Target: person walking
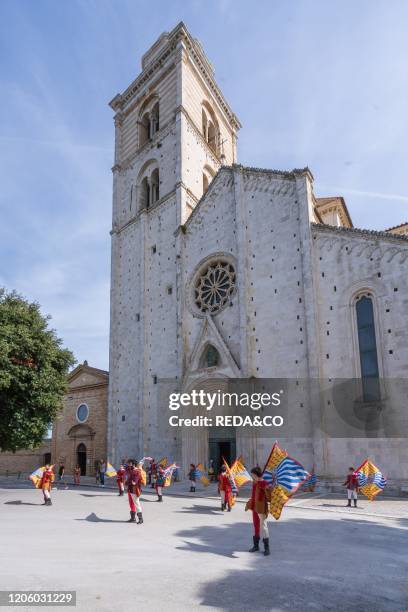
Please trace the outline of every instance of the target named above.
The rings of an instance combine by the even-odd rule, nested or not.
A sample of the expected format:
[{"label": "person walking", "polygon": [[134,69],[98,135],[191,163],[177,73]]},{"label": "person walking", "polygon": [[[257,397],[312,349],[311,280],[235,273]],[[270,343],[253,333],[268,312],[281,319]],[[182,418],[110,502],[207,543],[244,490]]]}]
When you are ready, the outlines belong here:
[{"label": "person walking", "polygon": [[124,494],[124,490],[126,471],[124,465],[120,465],[120,469],[117,471],[117,475],[116,478],[119,492],[119,496],[123,496]]},{"label": "person walking", "polygon": [[196,467],[194,464],[190,464],[189,476],[190,484],[190,492],[195,492],[196,490]]},{"label": "person walking", "polygon": [[59,467],[58,474],[58,480],[61,481],[63,480],[65,472],[65,467],[63,463],[61,463]]},{"label": "person walking", "polygon": [[155,459],[154,458],[151,464],[151,470],[150,487],[154,489],[156,485],[157,473],[157,467],[158,467],[155,461]]},{"label": "person walking", "polygon": [[251,498],[247,502],[245,510],[251,510],[252,514],[254,530],[253,541],[253,546],[248,552],[255,552],[259,551],[259,544],[261,535],[262,535],[264,547],[264,555],[267,556],[270,554],[269,543],[269,534],[267,524],[267,518],[269,511],[269,504],[271,497],[271,489],[268,483],[263,478],[261,468],[257,466],[251,469],[251,475],[253,479]]},{"label": "person walking", "polygon": [[104,460],[101,460],[100,467],[100,486],[103,487],[105,486],[105,480],[106,464]]},{"label": "person walking", "polygon": [[157,501],[162,503],[163,499],[163,489],[165,485],[165,481],[166,477],[165,472],[162,466],[158,466],[157,471],[156,486],[156,490],[158,497]]},{"label": "person walking", "polygon": [[221,508],[223,512],[226,508],[231,513],[232,502],[231,504],[232,492],[232,486],[231,481],[226,469],[226,465],[222,465],[221,470],[219,477],[219,490],[221,497]]},{"label": "person walking", "polygon": [[216,480],[216,475],[215,471],[214,462],[212,459],[210,459],[208,471],[208,477],[210,482],[215,482]]},{"label": "person walking", "polygon": [[130,518],[128,522],[136,522],[136,512],[138,519],[137,524],[142,524],[143,522],[142,507],[140,502],[141,490],[141,481],[142,477],[140,469],[136,465],[135,461],[128,459],[126,484],[128,493],[128,498],[130,509]]},{"label": "person walking", "polygon": [[100,463],[98,459],[95,463],[95,479],[96,485],[98,485],[100,481]]},{"label": "person walking", "polygon": [[358,479],[356,475],[353,467],[349,467],[349,472],[343,485],[347,487],[347,494],[348,500],[347,507],[351,507],[351,502],[353,498],[355,509],[357,506],[357,494],[359,486]]},{"label": "person walking", "polygon": [[76,465],[75,469],[74,470],[74,485],[79,487],[80,483],[81,469],[79,465]]},{"label": "person walking", "polygon": [[55,476],[53,471],[51,467],[47,464],[44,470],[38,487],[42,490],[44,501],[44,505],[48,506],[52,506],[51,496],[52,484],[55,480]]}]

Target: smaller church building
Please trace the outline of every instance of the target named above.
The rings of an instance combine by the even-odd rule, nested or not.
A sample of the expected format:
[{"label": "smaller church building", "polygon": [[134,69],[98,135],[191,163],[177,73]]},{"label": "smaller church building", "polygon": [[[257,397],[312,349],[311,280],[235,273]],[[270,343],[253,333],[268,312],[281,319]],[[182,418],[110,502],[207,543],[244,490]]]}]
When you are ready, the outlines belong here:
[{"label": "smaller church building", "polygon": [[81,475],[93,476],[98,462],[107,458],[107,443],[106,439],[107,423],[108,388],[109,376],[108,372],[89,366],[86,361],[71,372],[68,379],[68,391],[64,399],[63,410],[53,425],[51,445],[51,461],[56,464],[64,464],[67,474],[72,474],[77,464],[81,467]]},{"label": "smaller church building", "polygon": [[44,440],[43,444],[36,449],[28,449],[12,453],[0,453],[0,475],[24,475],[47,463],[55,464],[56,472],[60,464],[65,465],[65,474],[72,475],[76,465],[80,466],[82,475],[91,476],[95,475],[97,463],[107,459],[107,420],[109,375],[107,371],[92,367],[85,361],[74,369],[68,376],[68,389],[64,398],[62,410],[53,425],[51,438]]}]

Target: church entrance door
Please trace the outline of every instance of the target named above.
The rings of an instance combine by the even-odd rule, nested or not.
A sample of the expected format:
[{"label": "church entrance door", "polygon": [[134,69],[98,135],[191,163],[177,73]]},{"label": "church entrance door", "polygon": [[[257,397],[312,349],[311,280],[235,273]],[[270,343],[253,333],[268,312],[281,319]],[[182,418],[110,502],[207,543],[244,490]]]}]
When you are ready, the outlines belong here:
[{"label": "church entrance door", "polygon": [[209,436],[209,459],[213,459],[216,472],[218,474],[223,463],[223,458],[230,466],[236,457],[236,444],[235,431],[232,427],[230,431],[224,431],[229,428],[223,428],[223,431],[215,431],[210,429]]},{"label": "church entrance door", "polygon": [[78,445],[77,450],[77,463],[79,466],[81,471],[81,475],[83,476],[87,475],[86,474],[87,453],[85,444],[82,443]]}]

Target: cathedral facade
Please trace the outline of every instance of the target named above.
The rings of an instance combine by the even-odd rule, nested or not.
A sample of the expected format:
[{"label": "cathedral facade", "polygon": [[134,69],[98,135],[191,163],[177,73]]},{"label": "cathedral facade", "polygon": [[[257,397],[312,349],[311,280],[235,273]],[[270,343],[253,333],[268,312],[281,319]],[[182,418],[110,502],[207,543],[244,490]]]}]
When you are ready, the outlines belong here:
[{"label": "cathedral facade", "polygon": [[184,470],[192,463],[242,454],[249,465],[265,461],[272,441],[231,428],[178,429],[169,426],[168,394],[172,392],[188,392],[196,388],[218,390],[232,380],[284,379],[294,381],[319,381],[321,394],[293,395],[291,418],[297,420],[296,434],[279,440],[293,456],[325,478],[334,478],[370,456],[392,480],[408,480],[408,450],[402,425],[399,434],[380,424],[375,432],[347,436],[327,431],[324,422],[332,400],[330,380],[359,380],[361,395],[354,402],[382,416],[394,394],[385,381],[408,379],[408,224],[380,232],[354,228],[343,197],[317,198],[313,192],[313,175],[308,168],[283,171],[245,167],[237,163],[236,144],[240,123],[216,83],[214,71],[201,46],[181,23],[172,32],[162,34],[142,58],[142,72],[128,88],[109,103],[115,113],[115,159],[113,170],[110,361],[108,428],[108,457],[115,463],[128,456],[166,456],[181,463]]}]

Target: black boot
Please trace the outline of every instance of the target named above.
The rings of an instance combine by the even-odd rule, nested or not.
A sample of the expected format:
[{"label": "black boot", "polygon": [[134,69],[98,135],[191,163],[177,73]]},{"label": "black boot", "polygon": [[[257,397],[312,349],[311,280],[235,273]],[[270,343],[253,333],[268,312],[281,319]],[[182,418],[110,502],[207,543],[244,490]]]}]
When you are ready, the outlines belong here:
[{"label": "black boot", "polygon": [[193,493],[197,492],[196,491],[196,487],[193,487],[192,490]]},{"label": "black boot", "polygon": [[351,507],[351,499],[349,499],[348,502],[347,507]]},{"label": "black boot", "polygon": [[251,552],[255,552],[259,551],[259,547],[260,537],[258,536],[253,536],[253,547],[248,551]]},{"label": "black boot", "polygon": [[225,505],[223,502],[221,505],[221,510],[224,511],[225,509]]},{"label": "black boot", "polygon": [[143,524],[144,521],[143,520],[142,512],[138,512],[137,515],[138,519],[137,524]]},{"label": "black boot", "polygon": [[52,506],[52,501],[50,497],[48,500],[48,505],[51,506]]},{"label": "black boot", "polygon": [[265,538],[263,539],[264,549],[264,556],[266,556],[270,555],[269,542],[269,538]]},{"label": "black boot", "polygon": [[194,487],[190,486],[190,492],[193,492],[193,488]]},{"label": "black boot", "polygon": [[227,511],[230,512],[231,512],[231,507],[228,503]]},{"label": "black boot", "polygon": [[163,495],[158,495],[158,499],[155,501],[160,502],[162,502],[163,501],[162,496]]},{"label": "black boot", "polygon": [[354,507],[357,508],[357,499],[354,499]]},{"label": "black boot", "polygon": [[130,522],[136,522],[136,513],[132,511],[130,511],[130,516],[131,518],[127,521]]}]

